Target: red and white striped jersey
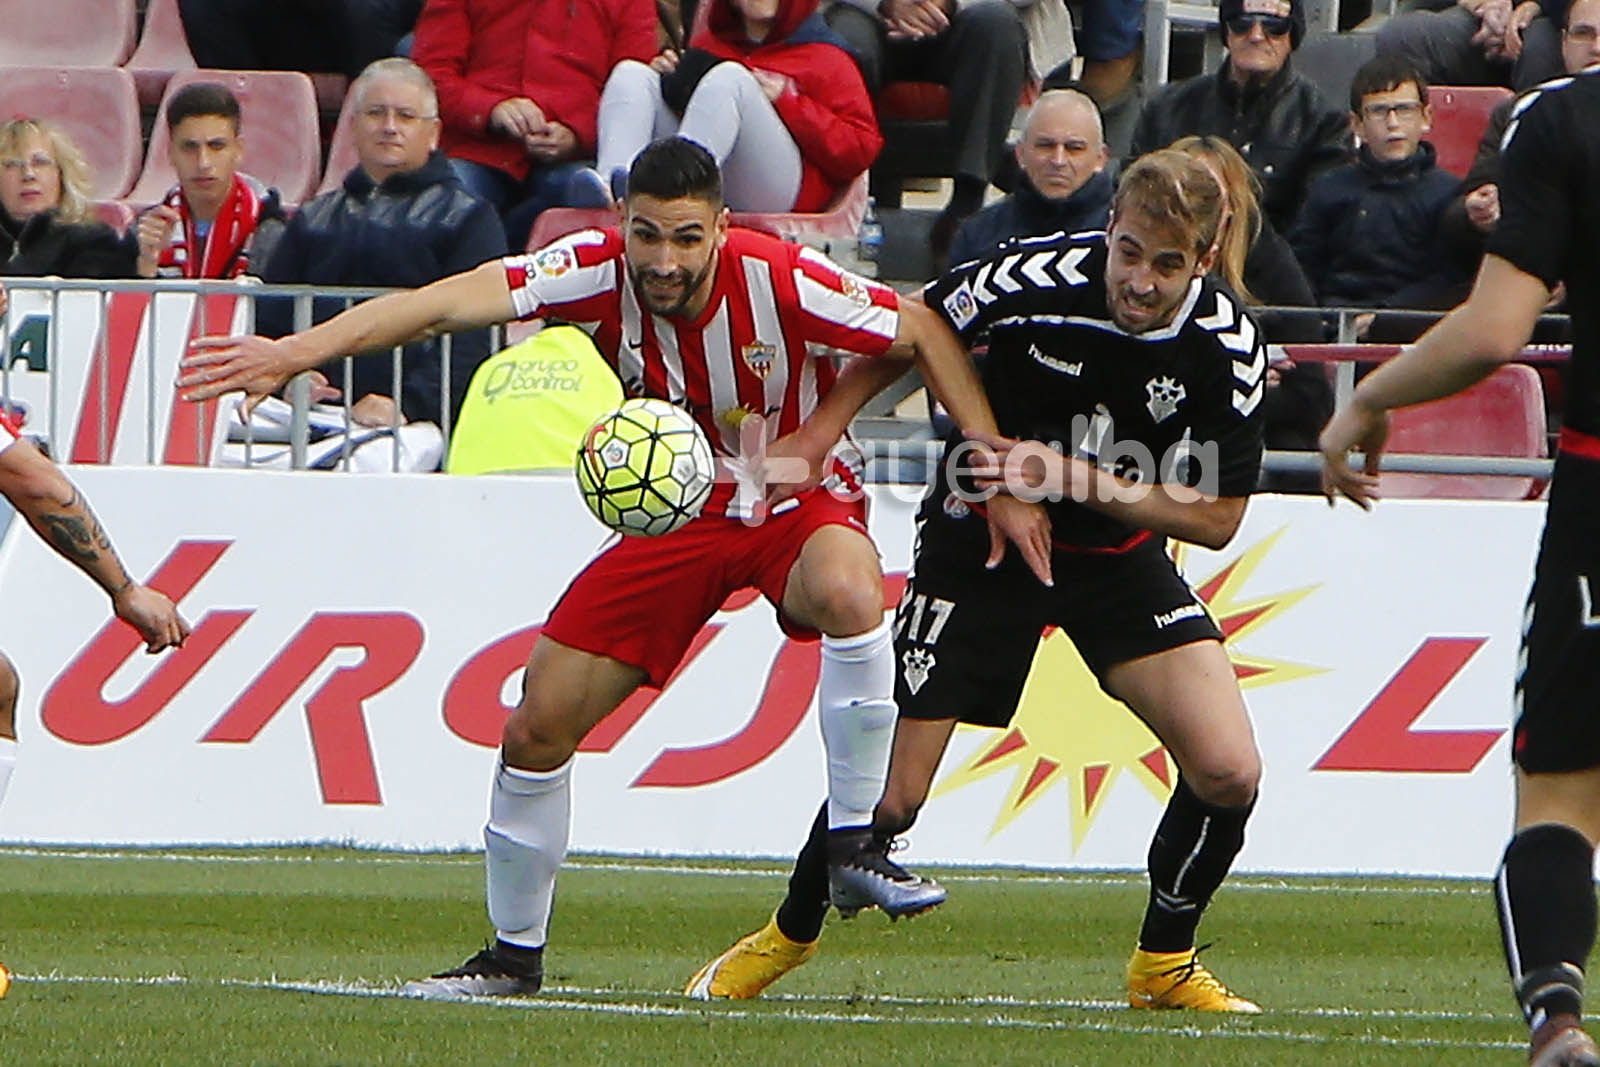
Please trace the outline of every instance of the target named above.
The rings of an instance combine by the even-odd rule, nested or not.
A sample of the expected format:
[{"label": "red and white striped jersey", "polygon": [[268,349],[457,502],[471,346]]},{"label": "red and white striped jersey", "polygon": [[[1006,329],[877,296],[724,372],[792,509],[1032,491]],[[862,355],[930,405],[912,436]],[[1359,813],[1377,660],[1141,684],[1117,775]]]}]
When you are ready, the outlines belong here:
[{"label": "red and white striped jersey", "polygon": [[615,229],[585,231],[567,236],[534,253],[507,257],[504,263],[517,316],[558,320],[584,328],[619,376],[628,395],[664,398],[689,410],[704,429],[715,451],[728,456],[739,455],[738,423],[748,413],[765,416],[769,441],[792,432],[814,410],[836,376],[832,351],[878,356],[890,346],[899,329],[898,295],[892,289],[843,270],[817,252],[760,232],[731,228],[716,267],[713,292],[703,312],[693,319],[653,315],[643,308],[625,269],[622,234]]}]

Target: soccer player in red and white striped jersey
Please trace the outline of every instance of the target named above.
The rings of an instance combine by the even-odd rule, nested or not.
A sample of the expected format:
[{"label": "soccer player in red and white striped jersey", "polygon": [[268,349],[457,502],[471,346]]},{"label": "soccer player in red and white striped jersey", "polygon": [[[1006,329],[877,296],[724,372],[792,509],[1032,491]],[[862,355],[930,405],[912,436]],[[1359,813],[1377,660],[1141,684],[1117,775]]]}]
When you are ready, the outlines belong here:
[{"label": "soccer player in red and white striped jersey", "polygon": [[[830,399],[832,349],[914,361],[961,425],[992,432],[994,419],[961,343],[933,312],[882,287],[843,272],[821,257],[762,235],[729,230],[716,163],[703,147],[671,137],[641,152],[630,170],[623,231],[591,232],[406,293],[366,302],[308,331],[275,341],[258,338],[206,339],[186,361],[180,385],[192,400],[238,389],[261,396],[333,356],[388,348],[420,335],[475,328],[517,317],[543,316],[587,326],[632,393],[676,401],[691,410],[724,456],[738,455],[739,423],[758,414],[772,430],[769,453],[805,456],[814,472],[869,394],[859,373]],[[830,891],[842,907],[878,906],[895,915],[941,902],[943,890],[878,856],[868,863],[872,810],[882,791],[895,722],[893,640],[884,619],[881,574],[860,499],[811,489],[755,526],[735,520],[730,486],[720,485],[705,513],[676,532],[659,538],[625,538],[606,549],[577,576],[550,614],[530,658],[522,703],[507,721],[485,834],[488,905],[498,937],[463,966],[406,987],[421,997],[524,995],[538,991],[556,872],[565,855],[570,824],[570,760],[584,735],[640,685],[663,685],[702,625],[737,589],[756,587],[773,603],[788,634],[823,641],[817,703],[828,763]],[[1037,507],[1001,497],[995,525],[1048,581],[1048,522]]]}]

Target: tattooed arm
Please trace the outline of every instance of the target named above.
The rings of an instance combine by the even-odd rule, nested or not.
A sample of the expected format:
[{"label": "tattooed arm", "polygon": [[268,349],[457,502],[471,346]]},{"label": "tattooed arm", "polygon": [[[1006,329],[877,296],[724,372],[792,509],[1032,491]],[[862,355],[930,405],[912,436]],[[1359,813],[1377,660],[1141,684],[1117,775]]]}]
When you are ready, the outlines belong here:
[{"label": "tattooed arm", "polygon": [[151,653],[182,644],[189,630],[166,595],[135,582],[125,569],[108,536],[81,493],[53,462],[23,439],[0,451],[0,492],[17,508],[52,549],[86,573],[110,596],[115,613],[138,631]]}]

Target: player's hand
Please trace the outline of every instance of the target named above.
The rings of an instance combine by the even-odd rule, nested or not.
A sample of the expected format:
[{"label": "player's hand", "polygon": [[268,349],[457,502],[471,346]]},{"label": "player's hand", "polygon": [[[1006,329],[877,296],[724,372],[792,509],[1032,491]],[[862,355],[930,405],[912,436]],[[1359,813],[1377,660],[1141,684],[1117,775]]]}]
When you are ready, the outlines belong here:
[{"label": "player's hand", "polygon": [[544,130],[547,124],[544,114],[537,104],[525,97],[514,97],[498,102],[491,111],[488,122],[488,126],[502,131],[514,138],[525,141],[529,137]]},{"label": "player's hand", "polygon": [[1481,232],[1488,233],[1494,228],[1500,217],[1500,205],[1497,185],[1493,183],[1486,183],[1468,193],[1464,199],[1467,215],[1470,223]]},{"label": "player's hand", "polygon": [[170,647],[181,647],[190,633],[190,628],[178,613],[175,605],[165,594],[137,583],[130,583],[113,596],[113,607],[117,616],[135,628],[146,643],[147,652],[154,654]]},{"label": "player's hand", "polygon": [[769,509],[787,499],[799,496],[818,487],[822,482],[833,443],[810,440],[801,428],[766,446],[757,475],[758,484],[765,487],[765,499]]},{"label": "player's hand", "polygon": [[1024,501],[1003,493],[992,496],[987,505],[987,519],[990,537],[990,552],[985,564],[987,570],[997,568],[1003,559],[1008,541],[1016,545],[1025,562],[1042,584],[1053,587],[1051,525],[1049,517],[1041,503]]},{"label": "player's hand", "polygon": [[[1338,410],[1320,435],[1319,446],[1322,453],[1322,489],[1331,507],[1340,494],[1365,510],[1370,510],[1373,502],[1379,498],[1379,465],[1389,430],[1389,413],[1352,401]],[[1350,463],[1350,452],[1360,450],[1364,455],[1363,469],[1358,472]]]},{"label": "player's hand", "polygon": [[179,387],[185,400],[204,401],[232,391],[244,391],[247,395],[245,409],[247,414],[262,399],[273,394],[299,371],[285,343],[258,336],[236,336],[232,337],[205,337],[192,342],[180,368]]},{"label": "player's hand", "polygon": [[656,56],[651,59],[649,63],[650,68],[658,73],[669,73],[675,69],[681,56],[678,51],[670,47],[664,49]]},{"label": "player's hand", "polygon": [[174,229],[180,221],[179,213],[163,203],[140,215],[136,231],[138,247],[138,272],[141,277],[155,277],[161,252],[167,247]]}]

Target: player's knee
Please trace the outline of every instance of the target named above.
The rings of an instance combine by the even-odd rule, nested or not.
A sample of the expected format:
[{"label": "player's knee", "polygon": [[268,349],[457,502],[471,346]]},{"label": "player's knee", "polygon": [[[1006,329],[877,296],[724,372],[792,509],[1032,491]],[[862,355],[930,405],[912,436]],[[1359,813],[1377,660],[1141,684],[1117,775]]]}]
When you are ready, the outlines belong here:
[{"label": "player's knee", "polygon": [[1196,773],[1185,772],[1185,779],[1196,796],[1208,805],[1224,808],[1243,808],[1253,803],[1259,784],[1261,769],[1259,758],[1240,759],[1231,765],[1200,770]]},{"label": "player's knee", "polygon": [[13,664],[4,654],[0,652],[0,737],[15,738],[15,710],[19,695],[20,683],[19,677]]},{"label": "player's knee", "polygon": [[861,574],[847,568],[840,568],[813,581],[809,587],[811,612],[818,629],[827,634],[842,637],[864,633],[877,627],[883,620],[883,598],[881,577],[876,574]]},{"label": "player's knee", "polygon": [[550,716],[533,713],[526,703],[508,718],[502,732],[502,751],[504,759],[511,765],[529,770],[546,771],[555,769],[571,758],[582,738],[573,736],[571,731],[560,728],[559,721]]}]

